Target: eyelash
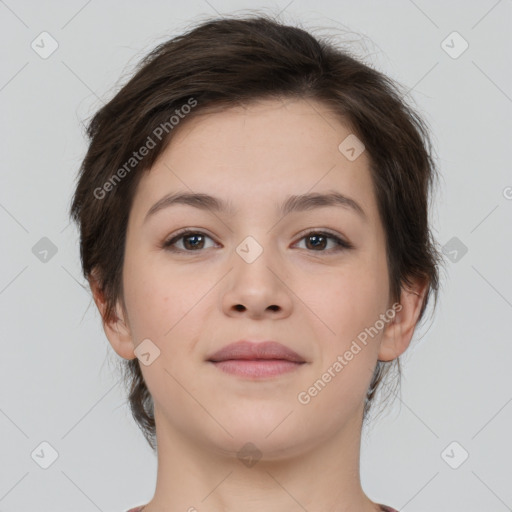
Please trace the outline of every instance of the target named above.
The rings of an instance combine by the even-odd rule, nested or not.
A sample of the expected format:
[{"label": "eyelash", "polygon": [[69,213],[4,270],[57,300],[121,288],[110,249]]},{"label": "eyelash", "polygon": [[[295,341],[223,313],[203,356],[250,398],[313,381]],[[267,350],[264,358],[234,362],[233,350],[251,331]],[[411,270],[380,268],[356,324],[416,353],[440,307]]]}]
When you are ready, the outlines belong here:
[{"label": "eyelash", "polygon": [[[192,235],[192,234],[205,236],[213,240],[214,239],[202,231],[185,228],[174,235],[169,239],[163,242],[160,248],[177,253],[187,253],[200,252],[203,250],[190,250],[178,249],[172,246],[178,241],[184,238],[188,235]],[[302,236],[299,240],[300,241],[312,235],[318,235],[336,241],[337,247],[327,250],[321,250],[317,251],[311,250],[308,252],[321,252],[329,254],[335,252],[352,249],[353,245],[350,243],[329,232],[312,230]]]}]

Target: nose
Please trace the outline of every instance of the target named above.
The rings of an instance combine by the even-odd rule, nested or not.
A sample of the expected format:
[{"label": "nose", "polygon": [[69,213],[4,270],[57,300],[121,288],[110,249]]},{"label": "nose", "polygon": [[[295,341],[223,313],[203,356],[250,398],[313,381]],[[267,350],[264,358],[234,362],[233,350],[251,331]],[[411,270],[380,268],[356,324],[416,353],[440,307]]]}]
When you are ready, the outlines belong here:
[{"label": "nose", "polygon": [[291,314],[293,303],[293,293],[291,289],[291,283],[287,283],[287,277],[283,265],[277,256],[269,250],[264,249],[255,260],[246,258],[235,252],[231,261],[232,269],[228,276],[222,300],[224,312],[230,316],[237,316],[244,315],[253,319],[270,318],[285,318]]}]

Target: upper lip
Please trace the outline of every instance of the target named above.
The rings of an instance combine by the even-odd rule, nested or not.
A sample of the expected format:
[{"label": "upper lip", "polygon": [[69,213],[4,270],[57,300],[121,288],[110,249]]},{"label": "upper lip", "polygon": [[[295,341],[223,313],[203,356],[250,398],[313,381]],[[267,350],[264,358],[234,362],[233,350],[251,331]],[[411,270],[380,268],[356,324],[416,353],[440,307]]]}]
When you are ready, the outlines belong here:
[{"label": "upper lip", "polygon": [[229,360],[256,360],[261,359],[268,360],[272,359],[279,360],[286,360],[301,363],[305,363],[305,359],[291,349],[275,341],[267,341],[253,342],[245,340],[241,340],[227,345],[211,355],[208,360],[214,362]]}]

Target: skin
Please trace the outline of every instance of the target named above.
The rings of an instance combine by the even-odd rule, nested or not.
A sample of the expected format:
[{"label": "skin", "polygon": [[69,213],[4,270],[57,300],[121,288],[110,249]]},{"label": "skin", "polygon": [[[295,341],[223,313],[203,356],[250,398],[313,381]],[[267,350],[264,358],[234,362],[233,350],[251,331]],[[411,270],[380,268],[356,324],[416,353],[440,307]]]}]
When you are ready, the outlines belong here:
[{"label": "skin", "polygon": [[[118,320],[102,323],[115,353],[128,360],[136,357],[134,350],[146,338],[159,348],[161,354],[149,365],[140,367],[154,401],[158,446],[158,474],[155,495],[144,511],[281,512],[307,511],[366,512],[380,510],[361,489],[359,459],[364,400],[377,360],[390,361],[402,354],[410,343],[424,297],[425,285],[401,293],[401,310],[307,405],[301,404],[296,396],[313,385],[361,333],[391,308],[383,226],[379,217],[366,152],[350,162],[337,147],[352,132],[326,106],[313,100],[260,101],[183,121],[164,153],[140,182],[129,217],[123,275],[126,315],[118,303]],[[213,352],[238,339],[279,341],[302,355],[308,362],[293,372],[257,382],[226,374],[206,360]],[[347,208],[332,206],[281,216],[275,207],[290,195],[335,190],[354,199],[366,211],[366,220]],[[143,221],[151,206],[170,192],[204,192],[231,202],[237,213],[229,216],[184,205],[168,207]],[[307,233],[327,229],[353,244],[353,248],[334,252],[335,241],[328,239],[317,248]],[[180,229],[188,227],[207,233],[202,242],[190,237],[176,241],[176,247],[188,252],[174,253],[160,246]],[[250,234],[264,250],[252,264],[241,258],[235,249]],[[236,454],[249,441],[262,453],[255,465],[243,464]],[[104,301],[95,280],[90,280],[93,296],[100,313],[104,311]]]}]

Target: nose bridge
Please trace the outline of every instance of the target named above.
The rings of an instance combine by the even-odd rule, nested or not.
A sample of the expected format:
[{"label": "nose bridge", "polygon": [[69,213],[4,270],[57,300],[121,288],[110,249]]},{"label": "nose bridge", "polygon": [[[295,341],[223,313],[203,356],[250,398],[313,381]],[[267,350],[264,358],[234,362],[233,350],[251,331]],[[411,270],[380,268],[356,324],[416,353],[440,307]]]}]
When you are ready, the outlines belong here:
[{"label": "nose bridge", "polygon": [[259,284],[267,286],[271,286],[270,280],[275,279],[274,274],[269,268],[278,267],[278,260],[276,248],[271,246],[271,237],[261,233],[257,235],[248,235],[236,246],[233,261],[235,268],[236,279],[243,279],[255,284]]},{"label": "nose bridge", "polygon": [[271,227],[275,221],[272,217],[268,204],[257,203],[249,210],[239,210],[234,221],[234,228],[238,239],[234,248],[236,258],[234,262],[238,263],[237,258],[241,259],[244,264],[251,265],[257,264],[258,270],[261,266],[265,267],[265,263],[270,266],[276,262],[277,248],[275,245],[277,231]]},{"label": "nose bridge", "polygon": [[[235,251],[242,260],[247,264],[251,265],[259,259],[264,261],[268,256],[269,250],[270,250],[268,241],[270,237],[265,237],[264,240],[261,233],[255,236],[251,235],[246,236],[238,245]],[[265,257],[261,258],[261,257],[265,253]]]},{"label": "nose bridge", "polygon": [[258,234],[246,236],[235,248],[232,260],[233,271],[223,298],[224,307],[226,311],[240,311],[242,306],[252,315],[258,316],[264,314],[266,310],[283,312],[289,310],[291,303],[288,290],[279,276],[281,272],[277,250],[271,243],[272,236],[262,231]]}]

